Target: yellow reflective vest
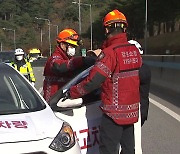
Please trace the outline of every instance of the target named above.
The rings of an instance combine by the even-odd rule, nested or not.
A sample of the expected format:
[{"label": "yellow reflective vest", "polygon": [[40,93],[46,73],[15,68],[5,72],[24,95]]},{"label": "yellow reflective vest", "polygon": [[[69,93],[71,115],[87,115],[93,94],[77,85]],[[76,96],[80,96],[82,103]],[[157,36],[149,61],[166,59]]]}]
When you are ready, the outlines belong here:
[{"label": "yellow reflective vest", "polygon": [[32,66],[31,66],[30,62],[29,62],[25,59],[24,58],[25,62],[24,65],[23,65],[18,68],[18,67],[17,63],[13,61],[12,63],[11,61],[11,65],[23,75],[31,82],[35,82],[35,80],[36,80],[34,75]]}]

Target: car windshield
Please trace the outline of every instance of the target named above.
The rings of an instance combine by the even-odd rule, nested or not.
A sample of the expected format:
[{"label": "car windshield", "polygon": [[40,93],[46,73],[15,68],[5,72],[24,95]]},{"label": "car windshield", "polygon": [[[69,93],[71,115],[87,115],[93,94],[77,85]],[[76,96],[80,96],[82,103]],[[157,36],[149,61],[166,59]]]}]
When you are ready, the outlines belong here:
[{"label": "car windshield", "polygon": [[1,63],[0,66],[0,111],[0,115],[4,114],[23,113],[31,112],[41,110],[45,108],[45,103],[44,105],[43,101],[37,93],[27,82],[19,73],[9,66],[7,64]]}]

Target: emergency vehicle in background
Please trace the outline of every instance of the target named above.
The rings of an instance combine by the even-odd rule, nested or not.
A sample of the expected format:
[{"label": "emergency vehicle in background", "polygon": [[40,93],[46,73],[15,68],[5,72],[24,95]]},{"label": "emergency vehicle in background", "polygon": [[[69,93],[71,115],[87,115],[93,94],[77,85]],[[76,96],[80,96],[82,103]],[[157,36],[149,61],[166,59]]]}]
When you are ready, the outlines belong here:
[{"label": "emergency vehicle in background", "polygon": [[34,62],[33,61],[41,58],[42,57],[42,53],[41,53],[40,49],[36,48],[33,48],[29,50],[27,57],[28,58],[30,62]]}]

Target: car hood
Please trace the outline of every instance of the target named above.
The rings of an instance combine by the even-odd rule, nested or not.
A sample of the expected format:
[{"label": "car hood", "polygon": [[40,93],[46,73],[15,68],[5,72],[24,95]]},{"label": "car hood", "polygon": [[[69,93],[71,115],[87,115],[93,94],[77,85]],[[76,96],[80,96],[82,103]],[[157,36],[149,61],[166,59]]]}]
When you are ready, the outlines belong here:
[{"label": "car hood", "polygon": [[61,128],[63,123],[63,121],[57,118],[49,107],[47,105],[46,109],[39,111],[28,113],[21,114],[5,115],[1,115],[0,124],[0,143],[14,142],[27,141],[38,140],[46,138],[53,138],[57,135]]}]

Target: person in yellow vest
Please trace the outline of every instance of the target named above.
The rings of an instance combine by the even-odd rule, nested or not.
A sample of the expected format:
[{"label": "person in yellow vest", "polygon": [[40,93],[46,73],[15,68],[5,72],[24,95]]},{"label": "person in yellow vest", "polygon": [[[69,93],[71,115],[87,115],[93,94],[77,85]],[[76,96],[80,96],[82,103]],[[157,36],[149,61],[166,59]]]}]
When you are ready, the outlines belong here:
[{"label": "person in yellow vest", "polygon": [[24,49],[18,48],[15,51],[15,60],[11,62],[11,65],[23,75],[31,82],[34,87],[35,83],[35,79],[36,81],[33,71],[33,69],[30,62],[29,63],[25,57],[25,54],[23,50]]}]

